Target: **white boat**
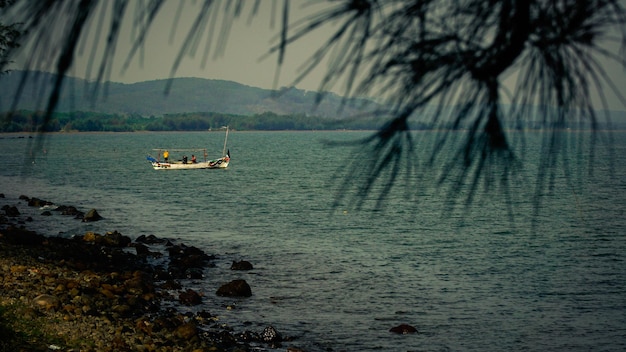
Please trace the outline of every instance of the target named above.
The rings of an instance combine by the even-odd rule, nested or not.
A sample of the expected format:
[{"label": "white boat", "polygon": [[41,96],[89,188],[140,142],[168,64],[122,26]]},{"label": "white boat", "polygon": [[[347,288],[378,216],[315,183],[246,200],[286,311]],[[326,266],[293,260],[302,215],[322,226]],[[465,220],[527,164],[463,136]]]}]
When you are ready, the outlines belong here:
[{"label": "white boat", "polygon": [[[157,157],[147,156],[147,159],[155,170],[166,170],[201,169],[224,169],[228,167],[230,160],[230,151],[226,149],[228,134],[228,127],[226,127],[226,134],[222,156],[211,160],[207,159],[208,155],[206,149],[170,149],[162,148],[152,149],[157,153]],[[170,152],[184,155],[180,160],[170,160]],[[198,161],[195,155],[199,152],[202,152],[203,159],[202,161]],[[187,153],[192,155],[191,159],[187,158]]]}]

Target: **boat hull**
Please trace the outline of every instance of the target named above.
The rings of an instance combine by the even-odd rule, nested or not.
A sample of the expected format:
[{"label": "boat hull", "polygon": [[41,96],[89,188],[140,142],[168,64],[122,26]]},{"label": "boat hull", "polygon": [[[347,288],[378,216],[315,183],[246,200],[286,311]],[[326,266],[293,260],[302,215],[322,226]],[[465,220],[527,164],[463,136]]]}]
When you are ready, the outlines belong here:
[{"label": "boat hull", "polygon": [[227,156],[219,159],[204,162],[192,163],[177,163],[155,162],[151,162],[153,169],[158,170],[166,170],[205,169],[223,169],[227,168],[230,160]]}]

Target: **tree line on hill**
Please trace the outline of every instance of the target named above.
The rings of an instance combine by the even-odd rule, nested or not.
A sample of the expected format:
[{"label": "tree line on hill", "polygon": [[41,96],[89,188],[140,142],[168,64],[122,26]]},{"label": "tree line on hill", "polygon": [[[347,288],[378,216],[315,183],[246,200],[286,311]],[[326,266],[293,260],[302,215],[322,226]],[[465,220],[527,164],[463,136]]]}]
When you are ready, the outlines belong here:
[{"label": "tree line on hill", "polygon": [[[212,112],[182,113],[174,113],[156,117],[152,116],[147,117],[139,114],[112,114],[97,112],[56,112],[44,127],[44,112],[21,110],[11,113],[0,113],[0,133],[25,132],[122,132],[149,131],[204,131],[228,126],[237,130],[273,131],[300,130],[376,130],[381,128],[386,119],[382,117],[367,115],[356,118],[331,119],[303,114],[294,114],[284,115],[268,112],[252,115],[242,115]],[[612,124],[598,126],[598,128],[617,129],[626,129],[626,113],[614,111]],[[426,130],[434,128],[434,126],[418,122],[412,122],[409,126],[411,130]],[[540,122],[523,126],[510,125],[509,128],[545,129]],[[449,129],[463,129],[468,126],[448,126]],[[578,125],[571,128],[584,129],[590,127]]]},{"label": "tree line on hill", "polygon": [[[385,120],[384,118],[368,117],[336,120],[302,114],[288,115],[280,115],[270,112],[253,115],[239,115],[207,112],[203,113],[183,113],[167,114],[161,117],[150,116],[146,117],[136,114],[110,114],[91,112],[54,113],[51,119],[44,125],[44,112],[24,111],[12,112],[10,119],[7,113],[2,116],[0,127],[0,132],[91,132],[95,131],[104,132],[164,131],[203,131],[227,126],[239,130],[256,130],[269,131],[292,130],[336,130],[340,129],[357,130],[375,130],[381,127]],[[427,126],[413,126],[417,129],[425,129]]]}]

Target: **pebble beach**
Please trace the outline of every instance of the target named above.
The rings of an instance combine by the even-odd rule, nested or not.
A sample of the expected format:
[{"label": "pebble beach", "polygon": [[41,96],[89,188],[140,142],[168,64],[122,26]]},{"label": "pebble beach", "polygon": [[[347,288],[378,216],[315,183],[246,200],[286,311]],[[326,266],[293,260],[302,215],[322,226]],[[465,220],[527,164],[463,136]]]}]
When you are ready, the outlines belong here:
[{"label": "pebble beach", "polygon": [[[201,281],[216,255],[204,253],[201,249],[152,236],[142,236],[134,240],[116,231],[103,234],[87,233],[70,238],[46,237],[29,230],[28,225],[37,219],[21,216],[20,207],[38,207],[52,202],[21,195],[17,205],[4,205],[0,214],[0,351],[260,351],[278,348],[293,352],[302,351],[291,338],[282,335],[269,324],[263,331],[235,331],[212,313],[201,309],[180,310],[176,307],[193,307],[211,299],[211,295],[249,296],[252,290],[243,279],[216,288],[214,293],[197,292],[182,285],[185,279],[193,278]],[[65,206],[51,210],[64,212],[80,221],[97,221],[97,210],[84,211]],[[247,270],[253,266],[250,262],[233,263],[231,270]]]}]

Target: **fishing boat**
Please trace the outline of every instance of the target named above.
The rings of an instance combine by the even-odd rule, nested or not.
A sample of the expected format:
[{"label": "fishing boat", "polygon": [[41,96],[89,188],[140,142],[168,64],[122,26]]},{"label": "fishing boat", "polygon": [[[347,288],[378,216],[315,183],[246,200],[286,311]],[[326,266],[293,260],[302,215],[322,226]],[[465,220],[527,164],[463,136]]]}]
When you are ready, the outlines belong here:
[{"label": "fishing boat", "polygon": [[[156,159],[148,154],[147,159],[155,170],[177,170],[200,169],[224,169],[228,167],[230,160],[230,151],[226,149],[228,134],[228,127],[226,127],[226,133],[222,155],[221,157],[214,159],[207,159],[208,155],[207,150],[203,148],[183,149],[173,149],[159,148],[153,149],[157,154]],[[183,155],[181,159],[177,160],[171,160],[170,153],[175,153],[178,155]],[[201,153],[203,160],[199,161],[196,157],[196,153]],[[187,158],[187,154],[192,154],[191,158]]]}]

